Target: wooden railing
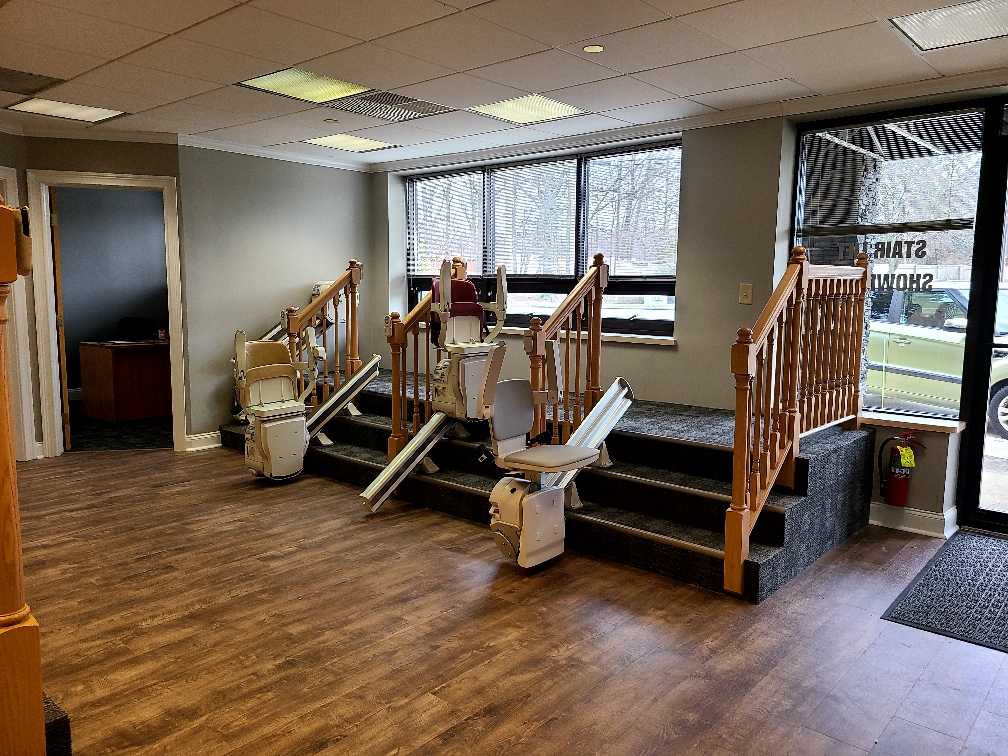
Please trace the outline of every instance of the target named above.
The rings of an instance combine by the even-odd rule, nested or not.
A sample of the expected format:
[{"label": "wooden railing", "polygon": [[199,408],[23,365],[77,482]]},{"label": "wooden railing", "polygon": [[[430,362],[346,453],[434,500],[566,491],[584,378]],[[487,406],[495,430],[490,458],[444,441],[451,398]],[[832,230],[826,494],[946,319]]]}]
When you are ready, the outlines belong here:
[{"label": "wooden railing", "polygon": [[[547,416],[547,404],[536,404],[532,437],[541,434],[549,427],[551,431],[550,444],[564,443],[601,397],[600,355],[603,292],[608,282],[608,267],[601,254],[596,254],[587,273],[544,324],[536,317],[531,318],[530,327],[524,334],[524,346],[530,360],[531,383],[534,391],[546,389],[546,356],[547,342],[559,340],[562,352],[562,400],[551,406],[552,423]],[[582,333],[588,337],[582,351]]]},{"label": "wooden railing", "polygon": [[[392,429],[388,444],[388,458],[390,462],[407,445],[410,434],[414,434],[431,418],[431,366],[437,364],[442,358],[442,350],[431,342],[431,311],[432,295],[429,291],[403,320],[398,312],[393,312],[385,319],[385,335],[390,347],[392,378]],[[466,263],[456,256],[452,262],[452,278],[466,278]],[[412,381],[409,380],[409,364],[408,357],[410,337],[412,340]],[[423,353],[423,373],[420,373],[420,357]],[[422,397],[420,393],[421,381],[425,387]],[[408,393],[412,387],[412,404]],[[437,352],[432,361],[432,351]]]},{"label": "wooden railing", "polygon": [[847,421],[857,427],[861,408],[860,383],[865,294],[868,280],[868,255],[861,253],[854,266],[810,266],[803,247],[796,247],[785,273],[753,328],[740,329],[730,357],[736,386],[733,483],[731,507],[726,511],[724,589],[739,594],[743,593],[743,564],[748,554],[750,533],[775,482],[793,488],[800,435],[821,427]]},{"label": "wooden railing", "polygon": [[[346,271],[307,306],[300,308],[290,307],[285,311],[284,324],[291,358],[295,362],[308,362],[308,329],[312,329],[325,352],[323,363],[319,367],[319,387],[311,396],[312,405],[316,406],[327,399],[331,393],[339,388],[343,380],[348,379],[362,364],[358,354],[357,288],[361,281],[362,271],[361,265],[355,260],[350,260]],[[339,347],[340,334],[339,302],[342,295],[345,309],[344,338],[346,355],[341,376]],[[298,394],[304,391],[305,375],[298,371]],[[329,380],[330,372],[333,376],[331,387]]]}]

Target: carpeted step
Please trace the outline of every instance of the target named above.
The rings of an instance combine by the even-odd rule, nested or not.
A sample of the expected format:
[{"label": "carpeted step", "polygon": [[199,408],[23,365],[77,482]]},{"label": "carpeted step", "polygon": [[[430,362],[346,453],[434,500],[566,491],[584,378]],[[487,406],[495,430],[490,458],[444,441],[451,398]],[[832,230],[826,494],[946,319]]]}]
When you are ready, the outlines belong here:
[{"label": "carpeted step", "polygon": [[46,756],[72,756],[72,746],[70,721],[66,712],[50,698],[47,694],[43,693],[45,728]]}]

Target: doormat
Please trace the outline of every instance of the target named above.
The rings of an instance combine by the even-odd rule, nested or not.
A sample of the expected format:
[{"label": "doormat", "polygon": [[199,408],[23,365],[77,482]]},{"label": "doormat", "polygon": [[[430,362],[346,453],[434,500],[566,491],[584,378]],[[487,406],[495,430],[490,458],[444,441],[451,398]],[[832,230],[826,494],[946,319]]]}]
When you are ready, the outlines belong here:
[{"label": "doormat", "polygon": [[1008,653],[1008,540],[995,536],[959,530],[945,543],[881,617],[888,620]]}]

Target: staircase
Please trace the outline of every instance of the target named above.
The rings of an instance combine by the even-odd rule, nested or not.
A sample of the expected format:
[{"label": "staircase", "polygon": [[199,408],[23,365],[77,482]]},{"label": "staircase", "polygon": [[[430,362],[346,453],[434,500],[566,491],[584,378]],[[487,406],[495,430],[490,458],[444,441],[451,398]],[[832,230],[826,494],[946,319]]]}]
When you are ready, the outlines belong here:
[{"label": "staircase", "polygon": [[[584,468],[575,481],[582,505],[566,511],[566,546],[759,603],[823,554],[868,524],[875,431],[859,428],[861,354],[868,261],[862,254],[854,267],[810,266],[801,247],[796,248],[784,275],[753,328],[742,328],[730,354],[736,389],[735,411],[636,400],[606,440],[611,466]],[[425,298],[403,319],[391,312],[384,327],[391,352],[391,371],[383,371],[355,401],[361,416],[337,415],[323,428],[332,445],[309,447],[304,469],[365,488],[431,416],[429,370],[442,356],[431,340],[430,296]],[[609,269],[598,254],[588,272],[545,323],[533,317],[524,339],[533,390],[547,385],[547,348],[561,350],[563,400],[538,408],[531,435],[562,444],[601,397],[601,306]],[[399,485],[398,498],[488,525],[490,492],[505,472],[493,464],[486,423],[466,423],[467,436],[442,438],[429,454],[439,469],[431,473],[413,472]],[[243,451],[244,428],[221,426],[222,445]],[[465,263],[454,259],[452,277],[465,276]]]},{"label": "staircase", "polygon": [[[583,469],[576,482],[583,507],[567,512],[567,547],[638,567],[716,591],[723,589],[725,513],[731,502],[733,412],[636,400],[607,441],[612,467]],[[847,431],[836,425],[803,438],[794,491],[773,491],[752,533],[749,554],[744,563],[744,599],[760,602],[817,558],[868,523],[874,431]],[[490,461],[480,462],[481,444],[489,444],[485,423],[468,424],[469,439],[445,438],[430,455],[440,469],[434,473],[413,473],[400,487],[398,498],[486,525],[489,521],[488,494],[504,473]],[[306,471],[365,487],[388,462],[387,449],[392,423],[391,373],[384,370],[356,400],[361,416],[340,415],[324,428],[332,446],[311,446],[305,460]],[[243,452],[244,426],[221,426],[222,445]]]}]

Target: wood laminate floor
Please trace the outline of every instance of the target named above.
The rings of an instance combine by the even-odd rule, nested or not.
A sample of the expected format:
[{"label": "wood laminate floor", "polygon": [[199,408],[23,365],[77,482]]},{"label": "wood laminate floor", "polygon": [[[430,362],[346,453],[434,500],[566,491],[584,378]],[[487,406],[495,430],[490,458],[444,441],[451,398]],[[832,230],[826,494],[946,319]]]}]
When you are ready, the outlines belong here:
[{"label": "wood laminate floor", "polygon": [[759,607],[648,573],[571,552],[547,568],[525,572],[499,555],[485,527],[391,501],[378,516],[365,516],[353,487],[306,475],[287,485],[268,485],[249,476],[233,451],[204,452],[87,452],[19,465],[26,580],[30,604],[41,624],[45,690],[71,715],[75,754],[541,754],[1008,754],[1008,665],[1001,653],[882,621],[879,615],[939,547],[938,540],[869,527],[818,561]]}]

